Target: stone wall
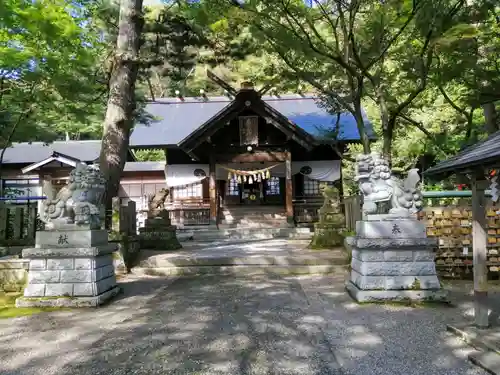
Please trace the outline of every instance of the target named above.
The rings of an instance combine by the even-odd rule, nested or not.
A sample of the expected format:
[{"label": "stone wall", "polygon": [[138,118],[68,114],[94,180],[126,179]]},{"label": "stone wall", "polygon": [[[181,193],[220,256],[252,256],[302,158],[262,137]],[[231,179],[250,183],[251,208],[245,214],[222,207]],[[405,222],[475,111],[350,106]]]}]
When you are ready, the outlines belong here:
[{"label": "stone wall", "polygon": [[26,285],[27,279],[27,272],[29,264],[27,260],[11,257],[0,258],[0,292],[15,292],[22,291]]},{"label": "stone wall", "polygon": [[0,246],[0,258],[8,256],[21,256],[23,248],[33,247],[34,245],[34,241],[33,243],[29,245],[15,246]]}]

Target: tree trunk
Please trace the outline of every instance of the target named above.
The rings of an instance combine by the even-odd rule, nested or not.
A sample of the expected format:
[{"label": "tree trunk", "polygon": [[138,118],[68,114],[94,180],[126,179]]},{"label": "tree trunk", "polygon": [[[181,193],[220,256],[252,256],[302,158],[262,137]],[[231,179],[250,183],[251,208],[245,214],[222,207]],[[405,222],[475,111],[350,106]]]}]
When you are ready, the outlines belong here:
[{"label": "tree trunk", "polygon": [[394,136],[394,132],[396,121],[396,116],[390,116],[387,121],[383,128],[383,142],[382,151],[384,158],[388,161],[390,166],[392,166],[392,144]]},{"label": "tree trunk", "polygon": [[382,138],[383,136],[382,152],[385,159],[391,164],[392,140],[394,131],[395,121],[395,117],[391,115],[390,111],[388,107],[384,90],[380,82],[376,88],[376,93],[377,103],[379,107],[380,113],[380,117],[382,128]]},{"label": "tree trunk", "polygon": [[105,203],[107,208],[111,207],[112,198],[118,195],[120,180],[125,163],[129,144],[129,137],[133,123],[135,106],[135,86],[139,65],[139,57],[140,41],[143,25],[142,0],[121,0],[120,4],[119,25],[117,43],[109,85],[109,96],[104,123],[102,144],[99,163],[107,182],[105,197]]},{"label": "tree trunk", "polygon": [[497,123],[497,116],[494,102],[489,102],[491,103],[486,103],[482,105],[485,121],[485,127],[488,134],[491,134],[499,130]]},{"label": "tree trunk", "polygon": [[354,110],[353,114],[355,118],[360,138],[361,143],[363,147],[363,153],[368,155],[371,151],[371,148],[369,136],[366,132],[366,128],[363,117],[362,112],[361,101],[362,93],[364,88],[363,86],[364,82],[362,77],[357,79],[356,90],[354,90],[354,84],[351,84],[352,90],[354,97],[353,104]]}]

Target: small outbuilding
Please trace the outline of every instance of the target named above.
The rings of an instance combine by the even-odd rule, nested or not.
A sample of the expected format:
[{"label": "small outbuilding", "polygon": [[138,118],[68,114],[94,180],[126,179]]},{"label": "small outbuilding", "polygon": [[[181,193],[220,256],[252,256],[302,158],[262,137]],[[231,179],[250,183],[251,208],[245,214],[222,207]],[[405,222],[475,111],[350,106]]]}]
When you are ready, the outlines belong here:
[{"label": "small outbuilding", "polygon": [[496,131],[485,140],[467,148],[450,158],[425,171],[426,176],[432,175],[442,179],[454,174],[467,178],[472,188],[472,225],[473,247],[473,266],[475,309],[475,324],[479,327],[485,327],[489,326],[487,300],[488,296],[487,263],[487,235],[486,212],[487,198],[484,191],[489,188],[493,192],[492,199],[498,199],[496,192],[498,188],[496,169],[500,169],[500,131]]}]

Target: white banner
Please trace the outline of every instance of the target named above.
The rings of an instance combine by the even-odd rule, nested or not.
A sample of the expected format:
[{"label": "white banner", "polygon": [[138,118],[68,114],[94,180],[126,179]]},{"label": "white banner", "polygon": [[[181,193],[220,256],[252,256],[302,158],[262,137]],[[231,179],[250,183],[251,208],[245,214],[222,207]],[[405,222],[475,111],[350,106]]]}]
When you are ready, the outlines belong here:
[{"label": "white banner", "polygon": [[192,184],[195,183],[200,182],[208,176],[209,172],[209,166],[205,164],[175,164],[173,165],[166,165],[165,169],[166,181],[168,187],[173,187]]},{"label": "white banner", "polygon": [[[324,161],[301,161],[291,162],[292,176],[300,173],[312,180],[335,182],[341,178],[341,162],[338,160],[328,160]],[[168,187],[172,187],[193,184],[201,181],[209,175],[209,166],[206,164],[176,164],[172,165],[166,165],[166,180]],[[270,171],[271,176],[280,177],[285,177],[286,168],[285,163],[267,162],[261,163],[231,163],[216,165],[216,180],[228,180],[228,170],[224,168],[230,168],[243,171],[249,171],[262,169],[274,166]]]},{"label": "white banner", "polygon": [[333,182],[339,180],[341,177],[341,160],[327,160],[325,161],[304,161],[292,162],[292,174],[294,175],[300,173],[312,180],[324,181]]}]

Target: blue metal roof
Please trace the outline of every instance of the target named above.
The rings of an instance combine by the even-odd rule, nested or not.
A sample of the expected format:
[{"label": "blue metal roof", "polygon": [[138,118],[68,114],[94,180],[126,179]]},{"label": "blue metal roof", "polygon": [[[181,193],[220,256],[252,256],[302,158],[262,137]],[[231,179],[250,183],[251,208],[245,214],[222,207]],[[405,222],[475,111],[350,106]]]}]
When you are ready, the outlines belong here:
[{"label": "blue metal roof", "polygon": [[[151,103],[146,106],[146,111],[155,118],[149,125],[138,124],[134,129],[130,139],[130,147],[176,145],[227,106],[232,99],[222,96],[204,98],[200,97],[172,98],[163,98]],[[316,97],[310,95],[306,96],[293,94],[277,96],[262,96],[263,100],[309,134],[319,140],[328,138],[326,134],[333,131],[338,117],[329,113],[317,103]],[[359,141],[359,134],[354,117],[348,113],[342,113],[340,119],[337,139],[345,141]],[[375,138],[372,124],[366,119],[367,132],[370,138]]]}]

